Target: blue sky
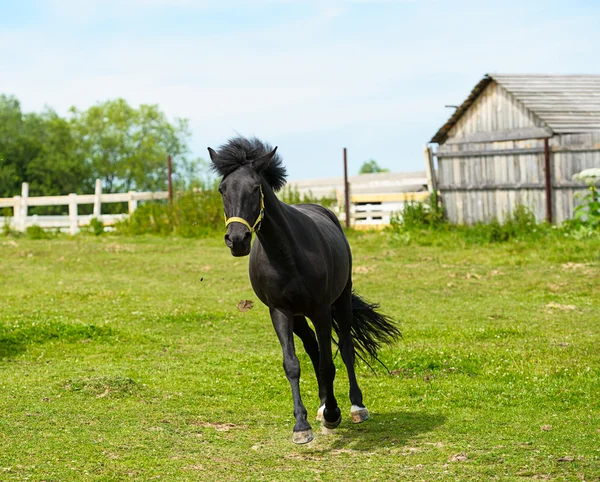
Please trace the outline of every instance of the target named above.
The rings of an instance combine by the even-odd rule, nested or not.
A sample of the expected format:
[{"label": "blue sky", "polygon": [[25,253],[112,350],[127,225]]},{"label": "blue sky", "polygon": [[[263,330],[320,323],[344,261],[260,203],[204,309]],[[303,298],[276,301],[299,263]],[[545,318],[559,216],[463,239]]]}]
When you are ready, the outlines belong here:
[{"label": "blue sky", "polygon": [[255,135],[279,147],[292,180],[341,175],[343,146],[348,148],[350,171],[354,174],[369,157],[395,172],[423,170],[423,146],[452,112],[443,105],[461,103],[485,72],[520,73],[600,73],[600,0],[531,2],[508,0],[501,2],[464,1],[362,0],[0,0],[0,92],[17,96],[25,110],[41,110],[46,104],[63,114],[73,105],[83,110],[96,102],[123,96],[130,104],[155,103],[170,117],[185,117],[191,121],[193,154],[207,158],[206,146],[216,147],[234,134]]}]

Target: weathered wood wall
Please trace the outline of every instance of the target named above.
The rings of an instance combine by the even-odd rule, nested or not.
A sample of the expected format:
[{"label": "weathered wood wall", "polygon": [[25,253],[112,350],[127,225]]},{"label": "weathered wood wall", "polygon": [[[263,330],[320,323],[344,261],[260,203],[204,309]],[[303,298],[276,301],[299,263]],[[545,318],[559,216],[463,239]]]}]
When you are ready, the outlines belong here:
[{"label": "weathered wood wall", "polygon": [[600,168],[600,132],[596,133],[574,134],[564,134],[551,139],[550,143],[552,151],[553,203],[553,208],[556,222],[560,222],[573,217],[574,207],[580,203],[577,193],[585,193],[586,189],[579,183],[573,182],[573,175],[585,169],[592,168]]},{"label": "weathered wood wall", "polygon": [[512,130],[527,128],[542,127],[543,123],[539,118],[523,105],[515,100],[505,89],[495,82],[491,82],[484,90],[477,99],[452,128],[448,133],[449,139],[459,139],[476,133]]},{"label": "weathered wood wall", "polygon": [[[496,82],[492,82],[481,94],[448,133],[448,139],[437,149],[439,188],[448,219],[455,223],[470,224],[477,222],[487,222],[494,218],[501,221],[519,205],[525,205],[533,211],[539,221],[546,220],[544,138],[553,134],[545,129],[542,121]],[[577,192],[584,192],[586,187],[571,180],[573,175],[586,168],[600,167],[600,132],[594,133],[556,135],[550,138],[553,221],[559,223],[573,217],[573,209],[578,203]]]},{"label": "weathered wood wall", "polygon": [[[544,157],[544,139],[494,142],[445,144],[438,149],[438,164],[439,188],[448,217],[453,223],[470,224],[477,222],[487,222],[496,217],[500,222],[520,204],[529,207],[539,221],[546,220],[546,205]],[[553,201],[553,222],[560,223],[573,217],[573,208],[579,202],[576,194],[585,192],[586,187],[573,181],[573,175],[587,168],[600,167],[600,133],[558,135],[550,139],[550,154]]]}]

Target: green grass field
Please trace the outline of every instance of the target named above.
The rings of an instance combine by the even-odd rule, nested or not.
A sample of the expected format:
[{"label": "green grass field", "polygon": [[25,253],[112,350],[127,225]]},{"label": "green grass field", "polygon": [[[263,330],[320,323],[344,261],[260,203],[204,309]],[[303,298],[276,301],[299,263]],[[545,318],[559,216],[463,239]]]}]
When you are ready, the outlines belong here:
[{"label": "green grass field", "polygon": [[[220,238],[199,240],[104,236],[36,240],[0,237],[0,480],[50,481],[91,480],[272,480],[276,481],[337,480],[600,480],[600,241],[563,240],[465,247],[448,242],[442,247],[406,245],[387,234],[352,234],[356,289],[400,321],[405,340],[381,354],[392,375],[377,367],[375,375],[361,363],[357,375],[373,418],[358,426],[350,423],[346,373],[338,355],[336,388],[344,419],[334,434],[321,434],[318,422],[312,422],[316,437],[308,446],[291,444],[293,422],[291,393],[281,365],[280,348],[265,307],[258,302],[249,285],[246,259],[233,259]],[[318,407],[316,380],[308,357],[299,349],[303,373],[301,385],[311,421]],[[240,313],[236,303],[246,299],[255,301],[254,309]]]}]

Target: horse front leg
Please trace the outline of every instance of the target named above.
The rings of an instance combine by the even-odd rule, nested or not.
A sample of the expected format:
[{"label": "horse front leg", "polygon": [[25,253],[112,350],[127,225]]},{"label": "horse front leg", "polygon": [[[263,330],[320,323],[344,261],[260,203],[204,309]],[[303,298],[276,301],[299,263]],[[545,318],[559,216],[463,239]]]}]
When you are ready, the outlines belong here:
[{"label": "horse front leg", "polygon": [[300,375],[300,364],[295,352],[293,329],[294,325],[293,320],[293,315],[273,308],[271,308],[270,313],[273,325],[279,339],[282,348],[283,356],[283,366],[287,377],[291,387],[294,405],[294,414],[296,421],[293,431],[293,442],[299,444],[307,443],[313,440],[313,435],[311,427],[307,420],[307,411],[302,402],[299,383]]}]

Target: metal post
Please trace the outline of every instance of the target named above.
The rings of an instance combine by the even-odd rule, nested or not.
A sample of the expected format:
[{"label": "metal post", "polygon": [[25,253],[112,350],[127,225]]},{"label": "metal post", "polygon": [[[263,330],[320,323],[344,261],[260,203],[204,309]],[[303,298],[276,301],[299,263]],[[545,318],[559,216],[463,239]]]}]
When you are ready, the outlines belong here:
[{"label": "metal post", "polygon": [[349,192],[349,187],[347,169],[347,148],[343,148],[344,166],[344,180],[345,202],[346,224],[347,229],[350,227],[350,215]]},{"label": "metal post", "polygon": [[167,158],[168,176],[168,197],[169,203],[173,203],[173,197],[172,176],[172,158],[170,154],[169,154]]},{"label": "metal post", "polygon": [[544,140],[544,150],[545,172],[545,186],[546,208],[546,219],[548,223],[552,223],[553,218],[552,205],[552,187],[550,157],[549,138],[545,137]]}]

